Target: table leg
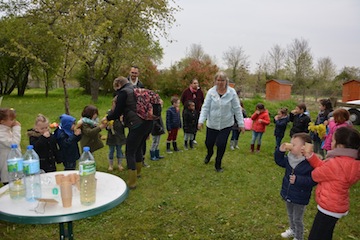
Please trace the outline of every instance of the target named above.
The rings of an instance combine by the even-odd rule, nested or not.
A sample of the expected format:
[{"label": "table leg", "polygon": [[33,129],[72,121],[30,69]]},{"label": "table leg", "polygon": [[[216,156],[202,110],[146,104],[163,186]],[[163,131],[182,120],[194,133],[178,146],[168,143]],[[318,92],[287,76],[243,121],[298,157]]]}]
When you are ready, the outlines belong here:
[{"label": "table leg", "polygon": [[60,240],[66,240],[64,239],[68,238],[68,240],[73,240],[73,230],[72,221],[68,222],[67,223],[67,230],[64,225],[66,223],[59,223],[60,233]]}]

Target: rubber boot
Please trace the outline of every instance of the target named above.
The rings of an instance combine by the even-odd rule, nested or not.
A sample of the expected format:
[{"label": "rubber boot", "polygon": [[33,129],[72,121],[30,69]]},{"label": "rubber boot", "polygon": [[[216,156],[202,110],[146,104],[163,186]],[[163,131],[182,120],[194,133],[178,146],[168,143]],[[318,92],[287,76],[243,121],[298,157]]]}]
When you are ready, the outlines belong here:
[{"label": "rubber boot", "polygon": [[141,162],[136,162],[136,166],[137,176],[139,179],[141,176],[141,171],[143,163]]},{"label": "rubber boot", "polygon": [[260,152],[260,147],[262,146],[258,144],[257,147],[256,152]]},{"label": "rubber boot", "polygon": [[122,165],[122,159],[120,158],[117,159],[118,164],[118,168],[120,172],[124,170],[123,166]]},{"label": "rubber boot", "polygon": [[188,141],[186,139],[184,142],[184,146],[185,150],[188,150]]},{"label": "rubber boot", "polygon": [[165,156],[161,156],[158,148],[156,151],[155,149],[155,157],[158,159],[163,159],[164,157]]},{"label": "rubber boot", "polygon": [[172,144],[175,152],[179,152],[180,151],[177,146],[177,142],[175,141],[173,141]]},{"label": "rubber boot", "polygon": [[238,142],[238,140],[234,140],[234,147],[237,149],[239,149]]},{"label": "rubber boot", "polygon": [[167,151],[166,149],[167,153],[172,153],[172,152],[170,148],[171,142],[167,142],[166,145]]},{"label": "rubber boot", "polygon": [[190,149],[193,149],[194,147],[194,142],[195,141],[191,140],[189,142]]},{"label": "rubber boot", "polygon": [[251,153],[254,153],[254,144],[251,144]]},{"label": "rubber boot", "polygon": [[151,151],[150,149],[150,160],[155,161],[160,160],[156,157],[155,152],[156,151]]},{"label": "rubber boot", "polygon": [[230,149],[233,150],[234,150],[234,140],[231,140],[230,143]]},{"label": "rubber boot", "polygon": [[109,164],[108,171],[113,171],[113,160],[111,159],[109,159]]},{"label": "rubber boot", "polygon": [[128,183],[127,183],[129,188],[131,189],[135,189],[136,188],[137,174],[137,170],[130,170],[129,168],[128,173]]}]

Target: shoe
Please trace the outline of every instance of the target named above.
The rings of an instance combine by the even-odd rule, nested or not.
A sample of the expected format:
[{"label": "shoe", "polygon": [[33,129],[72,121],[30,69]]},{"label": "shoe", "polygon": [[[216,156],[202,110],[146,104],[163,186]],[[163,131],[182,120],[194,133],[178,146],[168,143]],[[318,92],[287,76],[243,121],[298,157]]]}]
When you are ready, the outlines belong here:
[{"label": "shoe", "polygon": [[238,149],[239,149],[239,146],[236,145],[235,148]]},{"label": "shoe", "polygon": [[224,171],[223,168],[219,168],[214,170],[217,172],[223,172]]},{"label": "shoe", "polygon": [[281,237],[286,238],[290,238],[294,236],[294,234],[293,230],[289,228],[289,230],[288,228],[285,232],[281,233]]},{"label": "shoe", "polygon": [[198,144],[196,140],[193,140],[193,144]]},{"label": "shoe", "polygon": [[143,167],[149,167],[151,166],[143,161],[142,164]]},{"label": "shoe", "polygon": [[234,150],[234,147],[232,146],[229,148],[232,150]]},{"label": "shoe", "polygon": [[210,162],[210,158],[205,157],[204,162],[206,164],[208,164]]},{"label": "shoe", "polygon": [[108,169],[108,171],[113,171],[113,167],[111,166],[109,166]]},{"label": "shoe", "polygon": [[119,165],[118,168],[121,173],[124,169],[122,165]]},{"label": "shoe", "polygon": [[168,150],[165,151],[170,154],[173,153],[169,148]]}]

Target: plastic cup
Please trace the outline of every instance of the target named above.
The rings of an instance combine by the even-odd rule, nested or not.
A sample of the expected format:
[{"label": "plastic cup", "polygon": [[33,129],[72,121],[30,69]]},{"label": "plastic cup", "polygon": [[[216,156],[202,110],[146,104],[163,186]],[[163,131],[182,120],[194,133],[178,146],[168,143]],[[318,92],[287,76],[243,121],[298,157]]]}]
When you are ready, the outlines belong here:
[{"label": "plastic cup", "polygon": [[309,143],[306,142],[305,145],[304,150],[306,153],[310,153],[313,152],[313,144]]},{"label": "plastic cup", "polygon": [[67,208],[72,206],[72,183],[69,181],[63,181],[60,185],[61,192],[62,204],[64,208]]},{"label": "plastic cup", "polygon": [[61,184],[62,180],[62,179],[64,176],[64,174],[56,174],[55,176],[56,184],[59,185]]},{"label": "plastic cup", "polygon": [[293,144],[289,143],[285,143],[284,146],[287,151],[291,151],[293,147]]}]

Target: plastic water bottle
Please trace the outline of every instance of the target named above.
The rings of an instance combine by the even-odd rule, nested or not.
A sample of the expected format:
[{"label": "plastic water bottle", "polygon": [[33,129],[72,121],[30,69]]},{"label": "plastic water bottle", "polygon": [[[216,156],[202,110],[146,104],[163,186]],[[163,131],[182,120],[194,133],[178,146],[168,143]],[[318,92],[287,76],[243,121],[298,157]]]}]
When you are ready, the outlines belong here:
[{"label": "plastic water bottle", "polygon": [[7,162],[8,173],[9,183],[9,190],[11,199],[21,199],[25,197],[25,180],[23,170],[23,158],[20,149],[19,149],[17,144],[11,144],[11,149],[8,155]]},{"label": "plastic water bottle", "polygon": [[37,198],[41,198],[41,188],[40,167],[39,157],[38,155],[34,150],[32,145],[28,145],[25,153],[23,156],[23,161],[24,159],[23,165],[25,176],[26,196],[26,200],[32,202],[37,200]]},{"label": "plastic water bottle", "polygon": [[94,203],[95,203],[96,197],[96,178],[95,180],[96,166],[95,160],[94,158],[90,151],[89,147],[86,146],[83,148],[83,152],[80,158],[79,163],[80,186],[80,200],[82,205],[90,205]]}]

